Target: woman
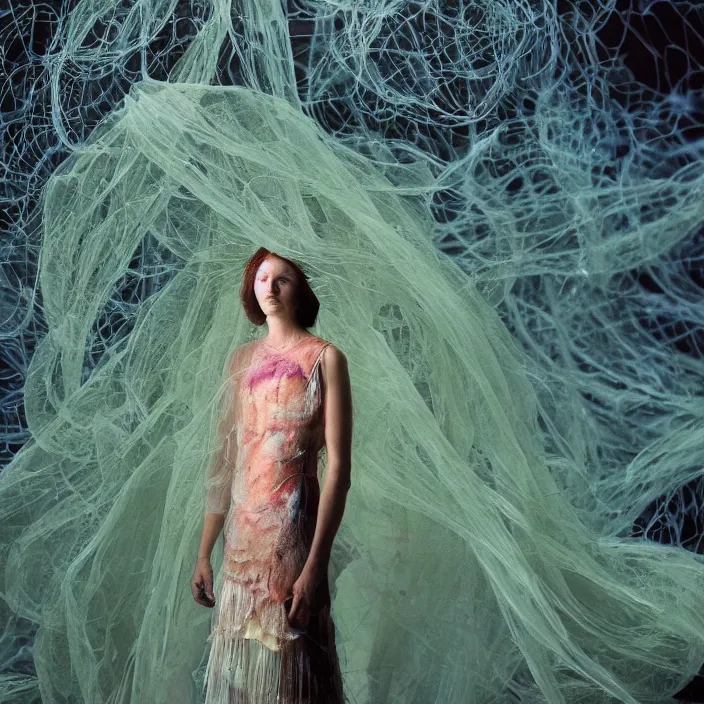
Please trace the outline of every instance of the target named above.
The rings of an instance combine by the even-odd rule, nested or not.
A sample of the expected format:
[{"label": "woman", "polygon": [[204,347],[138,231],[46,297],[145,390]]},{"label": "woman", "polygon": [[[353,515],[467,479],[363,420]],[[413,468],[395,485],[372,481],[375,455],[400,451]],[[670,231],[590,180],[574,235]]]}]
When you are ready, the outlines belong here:
[{"label": "woman", "polygon": [[[260,247],[245,267],[241,296],[248,318],[257,325],[268,324],[268,336],[237,348],[226,370],[230,384],[221,421],[221,447],[207,480],[205,518],[198,559],[191,584],[195,601],[209,608],[215,605],[210,557],[220,531],[225,527],[224,552],[224,582],[211,633],[212,646],[206,676],[206,702],[280,702],[286,704],[334,704],[342,701],[342,686],[331,617],[327,570],[334,538],[341,522],[350,483],[352,419],[351,391],[345,356],[331,344],[306,331],[314,323],[320,305],[299,266]],[[323,491],[319,490],[317,473],[319,449],[325,444],[328,461]]]}]

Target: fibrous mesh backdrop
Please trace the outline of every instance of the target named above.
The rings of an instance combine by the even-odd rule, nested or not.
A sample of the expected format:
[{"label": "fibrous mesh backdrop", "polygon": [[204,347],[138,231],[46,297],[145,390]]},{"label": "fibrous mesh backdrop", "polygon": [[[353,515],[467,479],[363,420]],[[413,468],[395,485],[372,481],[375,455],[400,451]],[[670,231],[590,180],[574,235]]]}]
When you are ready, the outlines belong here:
[{"label": "fibrous mesh backdrop", "polygon": [[700,67],[687,48],[698,36],[699,9],[682,3],[673,12],[682,32],[683,80],[645,87],[628,71],[617,40],[607,48],[598,38],[648,27],[655,5],[616,11],[613,5],[348,3],[82,3],[3,10],[6,75],[3,91],[5,233],[2,306],[3,354],[10,384],[5,400],[6,465],[0,481],[2,620],[0,698],[15,702],[199,702],[209,614],[192,600],[189,584],[202,523],[202,475],[217,448],[214,434],[225,360],[234,346],[263,333],[247,323],[238,300],[242,266],[260,244],[302,263],[322,304],[316,333],[334,342],[348,357],[355,401],[353,486],[333,557],[333,606],[347,695],[354,702],[662,702],[695,674],[704,657],[699,543],[683,534],[686,515],[696,513],[700,494],[702,420],[699,282],[702,170],[696,122],[701,103]]}]

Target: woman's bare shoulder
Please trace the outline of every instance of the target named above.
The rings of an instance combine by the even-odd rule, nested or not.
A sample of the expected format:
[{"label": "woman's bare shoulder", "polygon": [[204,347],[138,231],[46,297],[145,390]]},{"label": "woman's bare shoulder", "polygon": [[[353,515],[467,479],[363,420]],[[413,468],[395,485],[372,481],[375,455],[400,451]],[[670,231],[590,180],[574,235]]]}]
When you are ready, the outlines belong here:
[{"label": "woman's bare shoulder", "polygon": [[233,371],[241,370],[247,363],[250,360],[256,341],[250,341],[242,344],[235,348],[230,357],[230,366]]},{"label": "woman's bare shoulder", "polygon": [[326,356],[328,353],[332,355],[338,354],[344,356],[342,352],[339,347],[332,342],[324,339],[325,338],[318,338],[326,347],[325,352]]},{"label": "woman's bare shoulder", "polygon": [[347,369],[347,359],[343,352],[334,344],[326,341],[327,345],[324,350],[321,359],[321,363],[324,380],[327,382],[328,375],[332,372],[333,375],[338,376],[341,372],[344,373]]}]

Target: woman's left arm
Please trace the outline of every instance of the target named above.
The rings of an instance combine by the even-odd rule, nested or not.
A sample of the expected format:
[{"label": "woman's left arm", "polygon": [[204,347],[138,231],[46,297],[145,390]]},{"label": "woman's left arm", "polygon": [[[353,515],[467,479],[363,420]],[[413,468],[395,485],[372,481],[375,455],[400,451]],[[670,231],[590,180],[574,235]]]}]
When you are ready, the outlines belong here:
[{"label": "woman's left arm", "polygon": [[323,353],[323,379],[325,387],[325,444],[327,448],[328,464],[320,500],[313,539],[306,563],[293,586],[293,595],[288,619],[290,627],[306,629],[310,617],[310,609],[315,591],[326,572],[336,534],[342,520],[348,491],[352,483],[350,477],[352,462],[352,395],[346,357],[336,347],[330,346]]},{"label": "woman's left arm", "polygon": [[323,353],[323,369],[325,393],[325,442],[327,450],[327,468],[318,508],[314,537],[308,557],[301,573],[292,588],[292,601],[288,616],[289,626],[305,631],[310,617],[310,609],[315,591],[326,572],[335,536],[341,523],[345,507],[347,493],[351,485],[352,398],[346,358],[337,348],[330,345]]},{"label": "woman's left arm", "polygon": [[353,412],[351,388],[346,357],[341,351],[331,345],[324,351],[322,359],[325,389],[324,415],[325,419],[325,439],[327,458],[327,467],[318,510],[315,533],[308,559],[304,569],[310,569],[317,573],[326,568],[329,561],[334,539],[341,523],[345,507],[347,493],[351,485],[351,450],[353,426],[352,417]]}]

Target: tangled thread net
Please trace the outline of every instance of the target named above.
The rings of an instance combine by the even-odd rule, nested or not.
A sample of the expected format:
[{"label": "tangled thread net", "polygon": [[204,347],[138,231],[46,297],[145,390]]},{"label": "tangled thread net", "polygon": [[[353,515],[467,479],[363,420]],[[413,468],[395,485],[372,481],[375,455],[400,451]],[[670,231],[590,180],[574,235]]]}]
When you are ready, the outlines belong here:
[{"label": "tangled thread net", "polygon": [[[387,177],[394,180],[394,161],[432,173],[432,184],[411,193],[432,218],[432,244],[451,257],[494,308],[526,356],[525,371],[534,386],[551,474],[582,522],[604,536],[642,535],[701,553],[702,379],[702,194],[704,190],[701,67],[691,47],[702,42],[702,9],[697,4],[640,2],[624,9],[611,2],[552,4],[551,2],[448,3],[444,9],[416,2],[290,2],[282,24],[275,4],[210,2],[62,3],[12,4],[0,11],[2,56],[3,228],[0,319],[7,387],[3,394],[3,463],[7,465],[31,436],[22,402],[29,361],[50,327],[38,275],[41,227],[49,215],[38,206],[49,177],[70,156],[81,155],[98,123],[119,113],[132,86],[142,80],[248,86],[279,96],[298,107],[341,145],[378,161],[389,159]],[[182,273],[185,259],[147,232],[92,322],[80,375],[83,384],[134,331],[140,309]],[[1,656],[16,693],[35,692],[31,656],[35,625],[29,619],[21,638],[6,645]],[[647,86],[636,78],[623,53],[625,39],[639,36],[653,59],[653,82]],[[398,344],[409,334],[390,307],[374,324]],[[662,56],[649,43],[649,34],[671,33]],[[201,62],[180,61],[188,53],[204,57]]]}]

